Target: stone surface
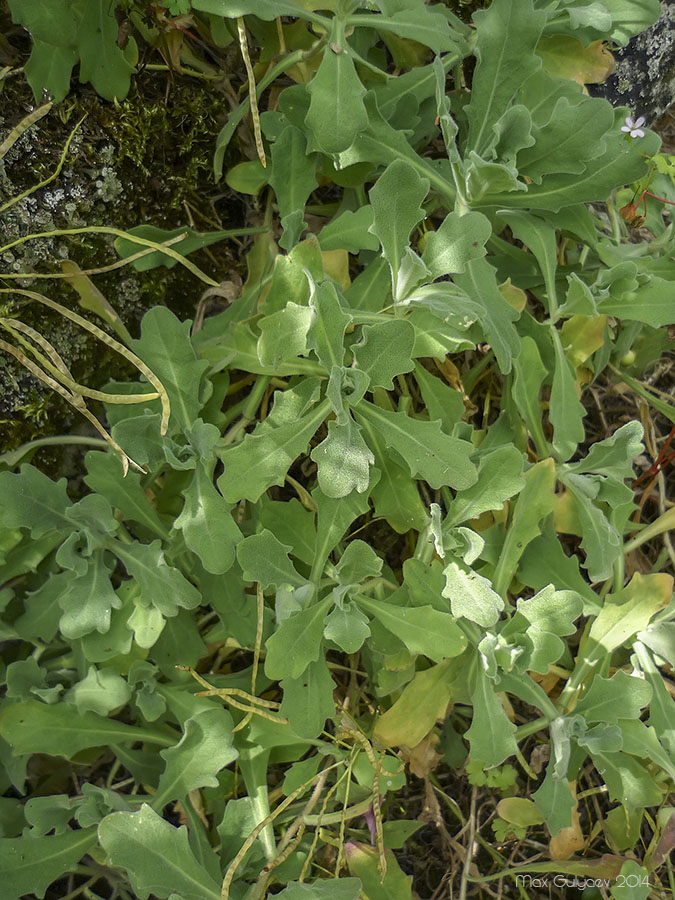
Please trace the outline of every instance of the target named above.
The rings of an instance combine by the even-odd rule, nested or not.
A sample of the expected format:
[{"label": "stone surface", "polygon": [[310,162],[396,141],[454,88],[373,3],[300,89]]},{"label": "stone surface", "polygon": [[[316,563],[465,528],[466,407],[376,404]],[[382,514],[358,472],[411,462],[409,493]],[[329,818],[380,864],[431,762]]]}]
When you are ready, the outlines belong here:
[{"label": "stone surface", "polygon": [[675,102],[675,2],[671,0],[661,0],[662,13],[659,19],[651,28],[632,39],[626,47],[614,51],[617,65],[615,71],[603,84],[589,86],[589,91],[592,95],[606,98],[615,106],[627,106],[634,117],[644,116],[650,125],[656,122]]},{"label": "stone surface", "polygon": [[[0,205],[46,179],[55,169],[68,136],[82,114],[88,114],[72,142],[67,160],[58,178],[6,210],[1,216],[2,247],[28,234],[103,224],[123,229],[146,223],[169,229],[190,224],[198,230],[244,225],[247,210],[226,186],[214,184],[212,174],[213,142],[228,106],[222,93],[188,79],[176,79],[167,84],[165,76],[149,74],[137,80],[128,99],[117,106],[100,100],[88,87],[74,86],[72,95],[24,133],[0,162]],[[0,351],[0,453],[36,437],[78,430],[84,419],[5,352]],[[159,302],[168,306],[182,319],[192,318],[204,286],[180,266],[139,273],[129,266],[92,278],[135,337],[144,311]],[[51,311],[17,295],[0,295],[0,315],[18,318],[47,337],[71,369],[76,380],[98,390],[109,379],[136,376],[117,355]],[[46,238],[24,242],[0,253],[0,272],[60,271],[61,260],[71,258],[83,269],[98,267],[116,261],[111,236],[91,235]],[[1,82],[0,140],[34,108],[31,90],[20,75]],[[238,266],[238,246],[225,242],[195,256],[195,261],[213,277],[222,278]],[[62,280],[22,281],[9,283],[37,291],[81,313],[76,293]],[[103,322],[89,312],[84,314],[103,328]],[[0,338],[13,341],[3,332]]]}]

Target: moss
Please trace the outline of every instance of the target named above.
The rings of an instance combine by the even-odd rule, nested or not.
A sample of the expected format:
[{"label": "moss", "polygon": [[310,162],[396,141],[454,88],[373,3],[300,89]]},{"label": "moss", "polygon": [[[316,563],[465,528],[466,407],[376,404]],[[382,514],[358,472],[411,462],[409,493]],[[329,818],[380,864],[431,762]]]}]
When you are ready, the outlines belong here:
[{"label": "moss", "polygon": [[[3,213],[3,245],[30,233],[93,225],[109,225],[124,229],[147,223],[171,229],[191,221],[195,228],[234,227],[244,222],[246,207],[230,192],[214,186],[211,173],[214,138],[222,123],[224,99],[214,88],[183,78],[168,83],[162,73],[152,72],[136,80],[129,98],[121,104],[108,104],[84,86],[24,134],[0,163],[0,204],[48,177],[54,171],[70,131],[85,112],[87,116],[72,142],[69,156],[60,177]],[[71,430],[79,425],[79,415],[8,356],[0,353],[0,448],[7,450],[35,437]],[[139,273],[129,267],[94,277],[95,282],[135,336],[143,313],[153,305],[166,304],[182,319],[192,316],[203,286],[180,266]],[[135,375],[117,355],[44,307],[16,296],[0,295],[0,313],[18,317],[47,336],[78,380],[98,388],[110,379]],[[75,237],[42,238],[19,245],[0,254],[0,272],[59,271],[62,259],[73,259],[85,270],[117,260],[109,236],[87,234]],[[3,82],[3,101],[0,131],[6,133],[34,107],[30,88],[19,77]],[[6,281],[4,286],[29,287],[77,310],[77,296],[63,280]],[[227,244],[221,244],[193,257],[212,277],[221,278],[238,263]]]}]

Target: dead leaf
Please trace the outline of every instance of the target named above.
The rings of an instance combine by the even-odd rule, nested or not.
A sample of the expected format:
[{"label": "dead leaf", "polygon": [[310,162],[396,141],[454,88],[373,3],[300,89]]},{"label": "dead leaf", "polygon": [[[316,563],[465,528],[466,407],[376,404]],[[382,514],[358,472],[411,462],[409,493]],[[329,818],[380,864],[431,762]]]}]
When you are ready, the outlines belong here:
[{"label": "dead leaf", "polygon": [[404,759],[409,765],[411,773],[417,777],[422,778],[426,778],[435,769],[442,757],[435,749],[439,743],[439,737],[435,733],[430,732],[421,743],[412,749],[404,751]]}]

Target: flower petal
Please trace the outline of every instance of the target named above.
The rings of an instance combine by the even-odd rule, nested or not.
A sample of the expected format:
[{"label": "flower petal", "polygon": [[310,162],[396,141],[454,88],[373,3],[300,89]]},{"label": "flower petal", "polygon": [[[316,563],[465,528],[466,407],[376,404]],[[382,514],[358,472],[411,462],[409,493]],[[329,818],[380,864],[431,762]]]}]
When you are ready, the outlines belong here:
[{"label": "flower petal", "polygon": [[633,138],[640,138],[644,137],[644,133],[641,129],[637,128],[630,132],[630,136]]},{"label": "flower petal", "polygon": [[646,121],[645,117],[641,116],[634,122],[634,127],[638,128],[646,123]]},{"label": "flower petal", "polygon": [[629,130],[633,128],[634,124],[633,120],[631,116],[627,116],[625,120],[625,125],[629,127],[628,128]]}]

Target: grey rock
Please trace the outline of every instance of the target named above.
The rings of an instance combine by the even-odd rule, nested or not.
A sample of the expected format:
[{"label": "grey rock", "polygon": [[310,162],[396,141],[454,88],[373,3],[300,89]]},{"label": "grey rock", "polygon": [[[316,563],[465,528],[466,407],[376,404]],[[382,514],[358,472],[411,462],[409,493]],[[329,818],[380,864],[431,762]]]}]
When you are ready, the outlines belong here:
[{"label": "grey rock", "polygon": [[649,124],[655,123],[675,102],[675,0],[661,0],[662,14],[654,25],[631,40],[627,46],[614,52],[617,63],[615,72],[602,84],[590,86],[588,91],[595,96],[603,97],[616,106],[627,106],[634,118],[644,116]]}]

